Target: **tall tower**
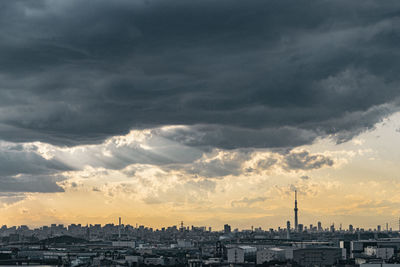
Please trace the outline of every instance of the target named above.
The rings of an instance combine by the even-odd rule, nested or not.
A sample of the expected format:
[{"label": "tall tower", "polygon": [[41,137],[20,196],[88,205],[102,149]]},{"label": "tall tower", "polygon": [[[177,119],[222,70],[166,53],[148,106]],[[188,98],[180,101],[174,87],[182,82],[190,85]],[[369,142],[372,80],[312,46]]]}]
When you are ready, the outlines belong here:
[{"label": "tall tower", "polygon": [[298,229],[298,215],[297,200],[297,190],[295,190],[295,206],[294,210],[295,216],[294,220],[295,226],[295,230],[297,233]]},{"label": "tall tower", "polygon": [[121,238],[121,217],[119,217],[119,222],[118,231],[118,235],[120,241]]}]

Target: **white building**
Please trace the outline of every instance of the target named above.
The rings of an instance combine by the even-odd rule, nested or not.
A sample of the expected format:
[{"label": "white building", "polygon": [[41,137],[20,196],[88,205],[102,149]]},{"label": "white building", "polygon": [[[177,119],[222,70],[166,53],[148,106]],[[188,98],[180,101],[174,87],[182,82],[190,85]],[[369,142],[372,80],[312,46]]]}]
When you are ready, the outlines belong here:
[{"label": "white building", "polygon": [[369,246],[373,246],[381,248],[384,247],[393,247],[396,253],[400,251],[400,239],[398,238],[388,238],[390,239],[374,240],[356,240],[350,241],[350,247],[349,245],[350,250],[349,253],[351,258],[355,258],[365,253],[365,248]]},{"label": "white building", "polygon": [[369,246],[365,248],[364,249],[364,253],[369,256],[374,256],[377,258],[383,259],[386,260],[390,259],[394,254],[394,248],[387,248],[381,247],[383,248],[378,248],[374,246]]},{"label": "white building", "polygon": [[180,248],[189,248],[193,247],[193,245],[191,241],[189,240],[177,240],[177,246]]},{"label": "white building", "polygon": [[135,248],[135,241],[113,241],[112,244],[113,247],[124,247]]},{"label": "white building", "polygon": [[253,256],[256,256],[257,249],[255,247],[247,246],[240,246],[236,247],[232,247],[227,249],[227,254],[228,262],[231,263],[243,263]]},{"label": "white building", "polygon": [[284,248],[272,247],[273,248],[268,248],[258,251],[257,250],[257,255],[256,260],[257,258],[256,264],[260,264],[274,260],[283,261],[291,259],[293,259],[293,248],[289,247],[288,248]]}]

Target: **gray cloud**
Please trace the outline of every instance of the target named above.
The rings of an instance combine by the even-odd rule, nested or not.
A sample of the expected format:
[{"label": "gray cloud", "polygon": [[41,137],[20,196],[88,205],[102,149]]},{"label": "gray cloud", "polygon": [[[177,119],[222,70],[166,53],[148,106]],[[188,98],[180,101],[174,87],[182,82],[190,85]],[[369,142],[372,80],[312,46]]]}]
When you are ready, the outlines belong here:
[{"label": "gray cloud", "polygon": [[38,1],[7,1],[0,4],[0,58],[0,139],[20,142],[37,140],[60,145],[72,145],[99,142],[110,136],[122,134],[133,128],[155,128],[163,125],[180,124],[194,126],[185,131],[169,133],[168,137],[192,146],[229,148],[252,147],[293,147],[312,142],[317,136],[334,136],[339,142],[348,140],[360,132],[370,128],[384,117],[398,109],[400,56],[396,53],[400,37],[397,30],[399,26],[398,1],[295,1],[217,1],[151,0],[147,1],[105,0],[86,2],[74,0],[64,2]]},{"label": "gray cloud", "polygon": [[306,170],[317,169],[326,166],[332,166],[335,162],[330,158],[320,154],[311,154],[307,151],[302,151],[300,152],[293,152],[285,156],[285,161],[284,159],[285,164],[284,168],[288,169],[289,170]]},{"label": "gray cloud", "polygon": [[24,175],[14,177],[0,177],[0,192],[22,192],[41,193],[45,193],[64,192],[64,189],[57,184],[57,182],[65,179],[61,177],[49,176],[40,176]]},{"label": "gray cloud", "polygon": [[288,196],[293,196],[294,191],[296,190],[299,195],[301,195],[309,197],[314,197],[321,193],[321,191],[326,189],[326,186],[322,184],[313,183],[308,180],[299,180],[301,181],[294,183],[296,184],[290,184],[286,186],[281,186],[275,185],[274,189],[278,194]]},{"label": "gray cloud", "polygon": [[[60,161],[69,166],[73,166],[77,169],[81,169],[85,166],[100,167],[108,169],[122,169],[132,164],[156,165],[179,164],[191,163],[199,158],[203,155],[203,151],[190,147],[181,144],[153,134],[142,134],[142,137],[134,137],[132,134],[126,138],[121,136],[122,140],[118,137],[110,138],[107,142],[97,145],[86,146],[72,149],[61,149],[58,147],[53,147],[51,154],[55,160]],[[131,170],[127,171],[127,175],[133,176],[136,170]]]},{"label": "gray cloud", "polygon": [[227,152],[217,150],[207,154],[204,154],[203,157],[191,163],[187,164],[174,164],[165,166],[164,169],[171,170],[179,170],[189,175],[198,176],[209,178],[218,178],[230,175],[234,175],[236,176],[242,174],[243,172],[242,164],[247,160],[251,159],[251,153],[245,151],[241,151]]},{"label": "gray cloud", "polygon": [[3,206],[10,205],[21,201],[25,199],[26,197],[24,193],[18,192],[0,192],[0,202],[1,206]]},{"label": "gray cloud", "polygon": [[191,127],[163,129],[155,129],[154,132],[164,137],[188,146],[192,146],[204,148],[211,147],[218,147],[228,149],[232,149],[244,147],[267,148],[293,147],[305,144],[310,143],[318,136],[315,132],[291,127],[272,128],[254,129],[216,125],[196,125]]},{"label": "gray cloud", "polygon": [[15,150],[10,149],[4,148],[0,152],[0,162],[1,166],[0,171],[0,177],[5,176],[10,176],[20,174],[45,175],[63,171],[71,170],[71,168],[59,161],[52,159],[48,160],[42,157],[34,151],[30,151],[22,150],[21,151]]},{"label": "gray cloud", "polygon": [[[312,154],[306,150],[300,151],[291,151],[284,153],[272,153],[260,158],[256,157],[257,152],[245,150],[234,150],[224,151],[216,150],[209,153],[205,153],[202,158],[198,159],[191,163],[171,164],[167,164],[161,167],[167,171],[179,170],[185,174],[196,178],[200,177],[211,178],[222,178],[231,175],[235,176],[244,175],[251,173],[256,173],[260,174],[266,171],[272,170],[274,168],[280,168],[287,172],[305,171],[309,171],[326,167],[330,167],[334,165],[334,161],[330,157],[320,154]],[[302,181],[310,178],[309,176],[301,176]]]},{"label": "gray cloud", "polygon": [[[58,175],[61,172],[71,170],[73,169],[60,161],[53,159],[45,159],[37,153],[37,147],[33,146],[25,147],[21,145],[6,144],[2,143],[0,147],[0,192],[5,192],[9,193],[16,192],[39,192],[43,193],[56,192],[61,192],[65,191],[55,182],[65,179]],[[14,196],[11,194],[10,199]]]},{"label": "gray cloud", "polygon": [[249,198],[245,197],[239,200],[235,200],[231,202],[231,206],[233,207],[237,207],[243,205],[248,207],[256,203],[263,202],[267,200],[267,197],[261,197]]}]

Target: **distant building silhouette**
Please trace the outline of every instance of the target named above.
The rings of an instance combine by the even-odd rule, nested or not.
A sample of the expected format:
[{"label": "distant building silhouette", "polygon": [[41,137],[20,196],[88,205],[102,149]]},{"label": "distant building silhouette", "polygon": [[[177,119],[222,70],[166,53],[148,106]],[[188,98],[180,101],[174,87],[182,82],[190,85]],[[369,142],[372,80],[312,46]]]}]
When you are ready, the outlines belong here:
[{"label": "distant building silhouette", "polygon": [[231,226],[227,224],[225,224],[224,227],[224,233],[227,234],[231,233]]},{"label": "distant building silhouette", "polygon": [[294,210],[295,216],[294,221],[295,227],[295,231],[296,231],[300,230],[298,228],[298,215],[297,200],[297,190],[295,190],[295,206]]},{"label": "distant building silhouette", "polygon": [[323,231],[322,224],[319,220],[318,225],[318,231],[321,232]]}]

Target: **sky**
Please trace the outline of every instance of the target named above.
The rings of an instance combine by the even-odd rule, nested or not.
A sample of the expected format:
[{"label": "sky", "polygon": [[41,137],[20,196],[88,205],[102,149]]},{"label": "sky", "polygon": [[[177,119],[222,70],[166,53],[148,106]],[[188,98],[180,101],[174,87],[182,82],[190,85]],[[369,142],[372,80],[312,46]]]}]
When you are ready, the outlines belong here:
[{"label": "sky", "polygon": [[398,230],[400,137],[400,51],[400,1],[255,0],[250,1],[232,0],[94,0],[90,1],[14,0],[0,3],[0,224],[37,226],[55,223],[116,223],[119,216],[126,223],[160,227],[180,224],[206,226],[221,229],[226,222],[241,229],[253,227],[285,227],[287,219],[293,222],[294,189],[298,191],[299,222],[307,225],[321,221],[325,228],[331,224],[369,228],[387,224]]}]

